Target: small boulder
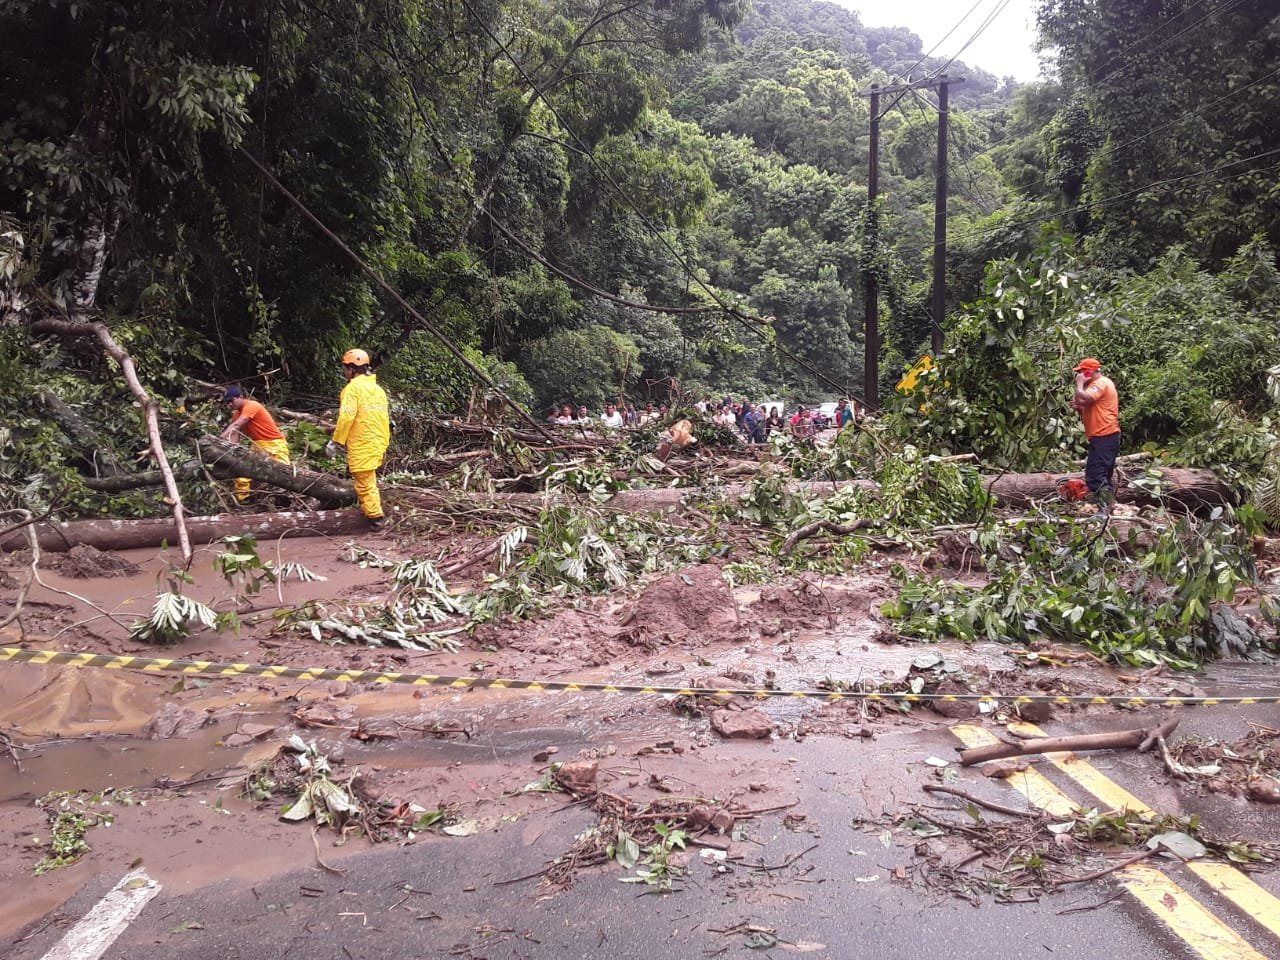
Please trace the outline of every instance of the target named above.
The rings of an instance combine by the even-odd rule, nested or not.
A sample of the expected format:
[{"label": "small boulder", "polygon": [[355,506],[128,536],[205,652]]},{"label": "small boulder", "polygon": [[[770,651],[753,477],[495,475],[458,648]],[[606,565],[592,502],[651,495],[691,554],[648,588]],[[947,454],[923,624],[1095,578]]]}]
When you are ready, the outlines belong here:
[{"label": "small boulder", "polygon": [[984,765],[982,769],[984,776],[993,779],[1006,779],[1018,773],[1024,772],[1030,767],[1030,762],[1026,760],[1018,761],[999,761]]},{"label": "small boulder", "polygon": [[762,712],[754,709],[740,710],[722,709],[713,710],[710,720],[712,728],[723,737],[731,739],[770,739],[772,732],[772,723],[769,717]]},{"label": "small boulder", "polygon": [[[977,701],[971,700],[958,700],[954,701],[936,700],[931,700],[929,704],[932,710],[940,715],[949,719],[964,720],[975,718],[981,713]],[[966,686],[949,677],[937,685],[936,693],[944,695],[966,695],[972,692]]]},{"label": "small boulder", "polygon": [[1055,711],[1054,704],[1043,701],[1018,704],[1018,713],[1022,719],[1031,723],[1039,724],[1047,722],[1053,718]]},{"label": "small boulder", "polygon": [[560,765],[555,774],[556,781],[568,791],[576,795],[582,795],[594,793],[599,764],[597,760],[577,760],[566,762]]}]

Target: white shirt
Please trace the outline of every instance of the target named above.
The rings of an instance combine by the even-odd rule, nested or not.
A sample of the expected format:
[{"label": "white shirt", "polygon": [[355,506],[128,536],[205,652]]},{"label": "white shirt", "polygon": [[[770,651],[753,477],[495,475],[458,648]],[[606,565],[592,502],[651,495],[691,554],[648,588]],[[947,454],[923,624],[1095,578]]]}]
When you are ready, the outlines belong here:
[{"label": "white shirt", "polygon": [[622,415],[615,410],[613,413],[607,413],[603,415],[602,419],[604,426],[611,428],[617,428],[623,426],[624,421]]}]

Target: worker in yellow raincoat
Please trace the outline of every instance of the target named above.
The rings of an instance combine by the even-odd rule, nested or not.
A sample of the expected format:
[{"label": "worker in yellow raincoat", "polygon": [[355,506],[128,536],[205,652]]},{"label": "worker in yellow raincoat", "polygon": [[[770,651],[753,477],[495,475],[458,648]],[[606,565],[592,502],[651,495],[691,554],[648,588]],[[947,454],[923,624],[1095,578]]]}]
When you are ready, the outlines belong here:
[{"label": "worker in yellow raincoat", "polygon": [[[228,386],[223,394],[223,402],[232,408],[232,420],[220,436],[223,440],[234,441],[241,432],[250,439],[255,447],[272,459],[284,464],[291,464],[290,452],[287,441],[271,415],[262,404],[245,396],[241,388],[237,386]],[[251,490],[251,478],[239,477],[234,480],[235,498],[242,503],[246,500]]]},{"label": "worker in yellow raincoat", "polygon": [[330,455],[336,455],[336,446],[346,446],[348,467],[363,514],[375,529],[381,526],[384,517],[376,476],[390,441],[389,405],[387,396],[370,370],[370,356],[363,349],[350,349],[341,359],[348,383],[341,392],[339,416],[330,443]]}]

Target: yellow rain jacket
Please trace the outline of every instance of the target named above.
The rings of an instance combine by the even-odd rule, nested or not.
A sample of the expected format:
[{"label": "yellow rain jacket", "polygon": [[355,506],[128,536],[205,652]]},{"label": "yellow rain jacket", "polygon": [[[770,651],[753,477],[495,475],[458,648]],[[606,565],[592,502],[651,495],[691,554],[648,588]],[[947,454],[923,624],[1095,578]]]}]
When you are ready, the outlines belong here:
[{"label": "yellow rain jacket", "polygon": [[353,472],[378,470],[390,441],[389,407],[386,392],[376,383],[376,375],[365,374],[353,377],[341,391],[339,417],[333,433],[334,442],[346,445],[348,469]]}]

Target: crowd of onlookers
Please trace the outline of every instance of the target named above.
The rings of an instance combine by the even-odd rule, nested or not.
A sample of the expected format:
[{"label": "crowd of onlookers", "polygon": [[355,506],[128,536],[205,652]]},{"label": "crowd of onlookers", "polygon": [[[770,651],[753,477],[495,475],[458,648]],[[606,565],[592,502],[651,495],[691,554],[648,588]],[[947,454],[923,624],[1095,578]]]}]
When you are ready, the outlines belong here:
[{"label": "crowd of onlookers", "polygon": [[[862,407],[856,400],[842,399],[832,405],[811,406],[797,405],[788,415],[782,403],[755,404],[726,397],[719,402],[706,395],[691,406],[717,425],[735,431],[747,443],[765,443],[772,434],[780,432],[801,438],[811,437],[825,429],[841,429],[862,417]],[[646,403],[642,409],[629,402],[624,404],[605,403],[602,413],[594,413],[584,405],[575,407],[570,404],[551,408],[546,419],[550,425],[613,429],[636,427],[665,421],[672,410],[667,404]]]}]

